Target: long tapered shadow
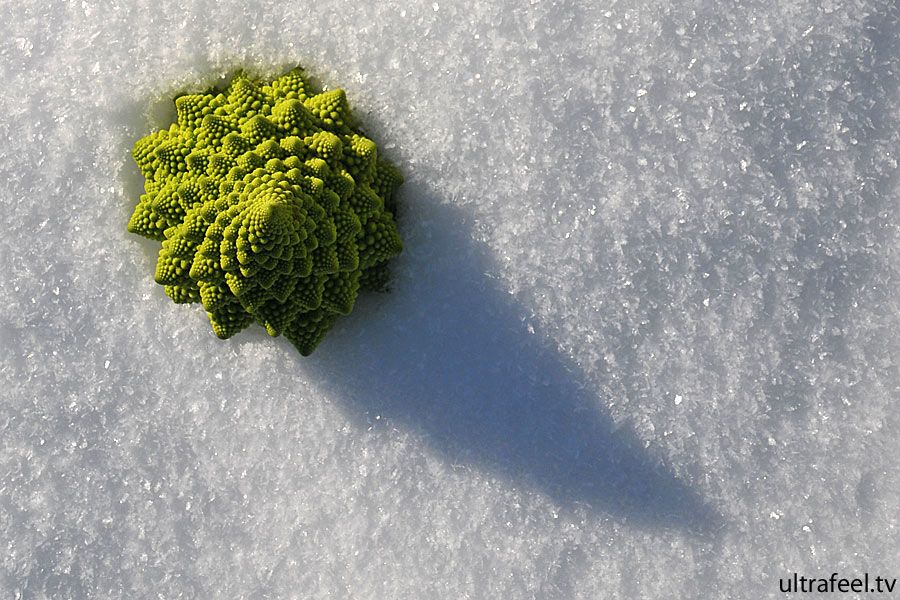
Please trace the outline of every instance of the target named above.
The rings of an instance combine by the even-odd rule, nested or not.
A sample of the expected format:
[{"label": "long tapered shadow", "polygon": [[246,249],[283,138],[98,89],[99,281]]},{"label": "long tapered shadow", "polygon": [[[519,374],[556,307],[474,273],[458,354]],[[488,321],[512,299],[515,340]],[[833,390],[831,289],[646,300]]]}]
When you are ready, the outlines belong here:
[{"label": "long tapered shadow", "polygon": [[391,294],[361,299],[355,312],[341,323],[310,359],[297,363],[305,369],[318,370],[322,381],[335,382],[335,393],[350,416],[365,420],[378,416],[394,424],[419,430],[434,449],[452,463],[472,464],[528,488],[541,490],[563,506],[581,505],[644,526],[706,531],[715,528],[716,516],[693,491],[645,451],[640,441],[627,427],[616,429],[586,379],[538,334],[529,330],[524,311],[490,274],[497,272],[485,248],[472,240],[471,230],[458,210],[429,198],[426,189],[408,182],[402,194],[418,206],[408,219],[422,219],[408,241]]}]

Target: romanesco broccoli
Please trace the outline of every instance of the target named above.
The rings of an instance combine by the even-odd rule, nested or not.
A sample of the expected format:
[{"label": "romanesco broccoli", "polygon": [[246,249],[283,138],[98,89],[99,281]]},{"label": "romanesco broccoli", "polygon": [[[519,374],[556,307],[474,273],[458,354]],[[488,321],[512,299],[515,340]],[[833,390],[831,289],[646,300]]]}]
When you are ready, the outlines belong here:
[{"label": "romanesco broccoli", "polygon": [[398,170],[378,155],[375,143],[358,131],[343,90],[314,91],[298,68],[266,83],[238,73],[226,90],[179,96],[175,101],[177,120],[169,128],[151,133],[134,144],[133,157],[145,178],[145,190],[128,224],[128,231],[162,241],[154,279],[176,303],[202,302],[216,335],[225,340],[256,321],[273,337],[283,333],[303,355],[310,355],[340,315],[349,314],[361,288],[380,288],[387,282],[386,262],[403,248],[394,219],[393,193],[403,180]]}]

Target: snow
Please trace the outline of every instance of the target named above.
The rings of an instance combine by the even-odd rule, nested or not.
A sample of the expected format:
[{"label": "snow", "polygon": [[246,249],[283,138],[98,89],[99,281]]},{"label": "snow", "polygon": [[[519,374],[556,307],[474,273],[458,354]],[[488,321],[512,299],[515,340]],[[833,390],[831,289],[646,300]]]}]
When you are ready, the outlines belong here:
[{"label": "snow", "polygon": [[[0,4],[0,211],[0,265],[0,596],[12,598],[778,598],[780,576],[898,576],[900,553],[898,245],[898,8],[889,0],[717,3],[652,1],[346,2],[48,3],[27,0]],[[390,294],[366,297],[309,359],[256,328],[224,343],[215,338],[200,308],[173,305],[152,281],[156,245],[124,231],[142,183],[128,154],[133,141],[172,118],[171,96],[222,79],[240,65],[273,75],[300,62],[323,84],[342,87],[379,148],[406,172],[401,227],[405,243]]]}]

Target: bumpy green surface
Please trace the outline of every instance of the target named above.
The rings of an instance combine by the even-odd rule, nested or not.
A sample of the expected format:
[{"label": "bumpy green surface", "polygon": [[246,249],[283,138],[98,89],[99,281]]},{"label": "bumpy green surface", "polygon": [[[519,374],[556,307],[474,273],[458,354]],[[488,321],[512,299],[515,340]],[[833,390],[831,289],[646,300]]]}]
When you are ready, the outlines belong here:
[{"label": "bumpy green surface", "polygon": [[378,157],[375,143],[358,132],[342,89],[316,93],[297,68],[267,84],[238,73],[223,94],[215,90],[176,98],[177,122],[136,142],[132,155],[146,179],[144,192],[128,224],[129,231],[163,242],[154,277],[176,303],[202,302],[216,335],[226,339],[256,321],[274,337],[283,333],[304,356],[312,352],[339,316],[351,312],[360,288],[380,289],[387,280],[386,262],[403,249],[394,220],[393,192],[403,179],[395,167]]}]

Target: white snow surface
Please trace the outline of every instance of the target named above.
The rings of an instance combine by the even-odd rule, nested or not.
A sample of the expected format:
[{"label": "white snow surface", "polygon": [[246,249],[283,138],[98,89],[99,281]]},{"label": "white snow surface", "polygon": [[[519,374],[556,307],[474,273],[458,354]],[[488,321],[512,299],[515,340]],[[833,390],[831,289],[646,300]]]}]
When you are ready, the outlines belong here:
[{"label": "white snow surface", "polygon": [[[0,533],[0,595],[4,598],[303,598],[402,599],[780,598],[778,579],[792,575],[900,576],[898,197],[900,18],[893,0],[587,1],[562,0],[262,1],[50,2],[0,1]],[[158,245],[125,232],[143,182],[129,155],[134,140],[172,121],[174,94],[201,89],[242,67],[273,76],[297,63],[323,85],[343,87],[370,136],[407,176],[400,195],[404,246],[389,294],[366,296],[309,359],[257,327],[224,342],[215,338],[200,306],[174,305],[151,279]]]}]

